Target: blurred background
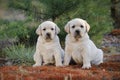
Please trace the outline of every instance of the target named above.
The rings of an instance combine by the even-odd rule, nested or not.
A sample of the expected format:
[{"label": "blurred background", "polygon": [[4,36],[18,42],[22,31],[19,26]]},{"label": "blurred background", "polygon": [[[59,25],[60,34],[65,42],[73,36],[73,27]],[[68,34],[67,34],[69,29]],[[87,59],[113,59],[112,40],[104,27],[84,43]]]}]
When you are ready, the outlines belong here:
[{"label": "blurred background", "polygon": [[74,18],[81,18],[85,20],[90,24],[91,28],[89,33],[90,37],[97,46],[98,47],[103,49],[104,53],[109,54],[113,54],[120,53],[120,0],[0,0],[0,58],[1,66],[8,65],[31,65],[34,63],[33,60],[33,55],[35,51],[35,47],[37,39],[38,36],[36,35],[35,31],[39,24],[44,21],[49,20],[50,20],[54,22],[58,25],[61,30],[59,34],[60,39],[62,47],[64,48],[64,44],[66,33],[64,29],[65,24],[70,20]]}]

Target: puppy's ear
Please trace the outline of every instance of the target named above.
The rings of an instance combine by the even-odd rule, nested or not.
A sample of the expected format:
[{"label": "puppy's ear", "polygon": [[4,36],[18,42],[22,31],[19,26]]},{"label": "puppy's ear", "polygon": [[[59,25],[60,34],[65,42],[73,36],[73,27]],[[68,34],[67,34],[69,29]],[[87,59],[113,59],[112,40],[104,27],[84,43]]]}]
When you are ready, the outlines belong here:
[{"label": "puppy's ear", "polygon": [[42,35],[41,25],[39,25],[39,26],[36,30],[36,34],[38,35]]},{"label": "puppy's ear", "polygon": [[87,32],[89,32],[90,29],[90,25],[86,22],[88,21],[85,21],[86,31]]},{"label": "puppy's ear", "polygon": [[70,22],[68,22],[65,26],[64,28],[67,33],[70,33]]},{"label": "puppy's ear", "polygon": [[59,27],[56,25],[55,28],[55,32],[57,35],[60,31]]}]

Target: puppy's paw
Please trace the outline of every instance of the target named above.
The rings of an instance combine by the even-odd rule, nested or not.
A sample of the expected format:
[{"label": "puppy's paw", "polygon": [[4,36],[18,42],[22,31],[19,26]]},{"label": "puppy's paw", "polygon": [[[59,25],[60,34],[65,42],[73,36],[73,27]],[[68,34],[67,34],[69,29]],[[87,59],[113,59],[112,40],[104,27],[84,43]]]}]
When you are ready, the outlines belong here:
[{"label": "puppy's paw", "polygon": [[34,64],[33,67],[41,66],[41,64]]},{"label": "puppy's paw", "polygon": [[55,65],[53,63],[43,63],[43,66]]},{"label": "puppy's paw", "polygon": [[65,66],[69,66],[67,64],[63,64]]},{"label": "puppy's paw", "polygon": [[64,65],[60,64],[56,64],[57,67],[62,67]]},{"label": "puppy's paw", "polygon": [[90,69],[91,67],[91,65],[83,65],[82,68],[85,69]]},{"label": "puppy's paw", "polygon": [[70,64],[68,62],[64,62],[63,64],[64,66],[68,66]]}]

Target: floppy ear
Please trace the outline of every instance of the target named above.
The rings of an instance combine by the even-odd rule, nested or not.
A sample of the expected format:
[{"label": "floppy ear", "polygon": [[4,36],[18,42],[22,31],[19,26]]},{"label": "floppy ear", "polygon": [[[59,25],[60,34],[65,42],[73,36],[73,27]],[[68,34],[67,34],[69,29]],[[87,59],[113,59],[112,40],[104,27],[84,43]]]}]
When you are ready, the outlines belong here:
[{"label": "floppy ear", "polygon": [[59,27],[56,25],[55,28],[55,32],[57,35],[60,31]]},{"label": "floppy ear", "polygon": [[68,22],[65,26],[65,28],[64,28],[67,33],[70,33],[70,22]]},{"label": "floppy ear", "polygon": [[90,25],[86,22],[88,21],[85,21],[86,31],[87,32],[89,32],[90,29]]},{"label": "floppy ear", "polygon": [[36,30],[36,34],[38,35],[42,35],[41,25],[39,25],[39,26]]}]

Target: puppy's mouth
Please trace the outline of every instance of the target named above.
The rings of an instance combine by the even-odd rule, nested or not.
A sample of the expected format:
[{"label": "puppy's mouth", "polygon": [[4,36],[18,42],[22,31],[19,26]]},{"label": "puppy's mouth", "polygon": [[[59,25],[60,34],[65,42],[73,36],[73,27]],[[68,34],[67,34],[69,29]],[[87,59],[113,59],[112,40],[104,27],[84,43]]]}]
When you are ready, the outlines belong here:
[{"label": "puppy's mouth", "polygon": [[74,38],[77,40],[82,37],[79,30],[76,30],[74,34]]},{"label": "puppy's mouth", "polygon": [[75,35],[74,38],[77,40],[82,37],[80,34],[79,35]]},{"label": "puppy's mouth", "polygon": [[47,42],[51,41],[52,40],[51,35],[50,33],[46,33],[46,38],[45,38]]}]

